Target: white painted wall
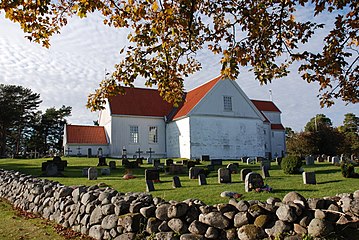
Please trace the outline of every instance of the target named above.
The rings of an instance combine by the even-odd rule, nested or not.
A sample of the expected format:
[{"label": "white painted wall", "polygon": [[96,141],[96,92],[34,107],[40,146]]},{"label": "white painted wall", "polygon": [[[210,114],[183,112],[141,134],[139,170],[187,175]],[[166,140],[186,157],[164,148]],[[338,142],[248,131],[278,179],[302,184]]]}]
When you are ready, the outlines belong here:
[{"label": "white painted wall", "polygon": [[272,124],[281,124],[281,113],[279,112],[263,111],[262,111],[263,113]]},{"label": "white painted wall", "polygon": [[190,133],[190,122],[188,117],[182,119],[171,122],[168,123],[166,128],[167,150],[167,157],[172,158],[178,157],[189,158],[191,157]]},{"label": "white painted wall", "polygon": [[[103,156],[107,156],[110,154],[109,147],[108,145],[98,145],[72,144],[65,144],[64,147],[64,154],[65,156],[69,155],[74,156],[80,155],[83,156],[87,156],[88,152],[88,149],[91,149],[91,152],[92,156],[97,156],[99,147],[100,148],[102,148],[102,152]],[[70,153],[68,155],[68,149],[70,149]]]},{"label": "white painted wall", "polygon": [[[110,133],[111,133],[112,126],[111,121],[111,117],[109,108],[109,104],[107,102],[105,109],[101,110],[99,114],[99,118],[98,123],[99,121],[99,126],[103,126],[105,129],[105,133],[109,143],[111,144],[112,142],[112,137]],[[110,144],[110,150],[112,146]]]},{"label": "white painted wall", "polygon": [[265,153],[267,156],[265,157],[268,157],[269,153],[273,152],[272,151],[271,140],[272,135],[271,137],[271,130],[270,123],[263,123],[264,140],[265,142]]},{"label": "white painted wall", "polygon": [[263,123],[261,119],[252,119],[228,117],[206,116],[190,116],[191,134],[191,158],[198,158],[202,155],[210,155],[210,158],[234,159],[238,159],[244,156],[264,156],[264,140]]},{"label": "white painted wall", "polygon": [[285,131],[283,130],[272,130],[271,139],[272,152],[272,156],[273,158],[278,157],[285,157],[282,155],[282,151],[284,153],[286,152],[285,137]]},{"label": "white painted wall", "polygon": [[[165,142],[165,125],[164,118],[156,117],[127,116],[119,115],[112,115],[111,128],[111,148],[111,156],[116,157],[122,157],[122,148],[125,147],[126,148],[128,157],[132,157],[134,155],[139,155],[135,153],[139,148],[144,152],[140,155],[146,157],[150,155],[145,153],[151,147],[154,152],[156,153],[151,156],[158,157],[162,157],[166,155]],[[139,143],[135,144],[130,142],[130,126],[138,126],[139,132]],[[149,143],[149,126],[157,126],[158,143]]]},{"label": "white painted wall", "polygon": [[[213,88],[197,105],[191,112],[190,115],[208,115],[215,116],[213,115],[235,117],[263,119],[264,120],[260,113],[257,109],[252,103],[246,95],[240,88],[236,82],[231,80],[220,80]],[[223,97],[228,96],[232,97],[232,112],[224,111],[224,106]]]}]

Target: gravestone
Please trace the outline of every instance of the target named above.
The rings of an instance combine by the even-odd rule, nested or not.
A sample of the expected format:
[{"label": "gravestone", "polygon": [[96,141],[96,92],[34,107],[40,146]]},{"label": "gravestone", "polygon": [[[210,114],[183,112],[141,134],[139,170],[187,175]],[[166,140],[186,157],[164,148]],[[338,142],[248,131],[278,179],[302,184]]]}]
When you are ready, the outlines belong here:
[{"label": "gravestone", "polygon": [[158,167],[160,164],[160,159],[153,159],[153,167],[158,168]]},{"label": "gravestone", "polygon": [[280,157],[276,157],[276,162],[278,166],[281,166],[282,158]]},{"label": "gravestone", "polygon": [[122,151],[122,160],[126,159],[126,161],[128,157],[127,156],[127,150],[125,146],[123,146]]},{"label": "gravestone", "polygon": [[247,168],[245,168],[240,171],[241,177],[241,181],[245,181],[246,175],[251,172],[252,172],[252,170]]},{"label": "gravestone", "polygon": [[173,164],[169,166],[169,174],[173,175],[177,174],[181,174],[185,172],[184,166],[179,164]]},{"label": "gravestone", "polygon": [[343,154],[341,154],[340,158],[340,162],[344,162],[345,160],[345,155]]},{"label": "gravestone", "polygon": [[195,167],[196,163],[195,161],[188,161],[187,164],[187,168],[188,170],[193,167]]},{"label": "gravestone", "polygon": [[214,171],[215,170],[215,166],[213,165],[207,165],[206,167],[208,171]]},{"label": "gravestone", "polygon": [[174,164],[174,163],[173,159],[166,159],[165,162],[165,164],[167,167]]},{"label": "gravestone", "polygon": [[314,165],[314,157],[311,155],[305,157],[306,165]]},{"label": "gravestone", "polygon": [[270,177],[269,170],[266,166],[263,166],[262,169],[262,177],[265,178]]},{"label": "gravestone", "polygon": [[153,181],[158,182],[160,181],[160,177],[159,170],[157,169],[146,169],[145,172],[145,178],[146,180],[150,180]]},{"label": "gravestone", "polygon": [[270,160],[266,158],[262,158],[261,162],[260,163],[261,170],[263,166],[264,167],[265,167],[269,170],[271,167],[271,161]]},{"label": "gravestone", "polygon": [[247,158],[247,162],[245,163],[250,164],[255,164],[255,159],[249,158]]},{"label": "gravestone", "polygon": [[317,162],[324,162],[324,158],[323,160],[322,156],[318,156],[317,158]]},{"label": "gravestone", "polygon": [[204,173],[204,169],[203,168],[195,167],[191,167],[189,170],[189,179],[197,179],[199,174],[203,174]]},{"label": "gravestone", "polygon": [[210,161],[210,156],[208,155],[202,155],[201,157],[201,161]]},{"label": "gravestone", "polygon": [[88,175],[88,168],[83,168],[82,171],[82,175],[83,177],[87,177]]},{"label": "gravestone", "polygon": [[247,159],[249,159],[249,157],[242,157],[241,160],[243,163],[247,163]]},{"label": "gravestone", "polygon": [[231,183],[231,174],[229,169],[225,168],[219,168],[218,171],[218,183]]},{"label": "gravestone", "polygon": [[227,165],[227,169],[229,169],[232,175],[233,174],[237,174],[239,170],[238,168],[238,164],[231,163]]},{"label": "gravestone", "polygon": [[116,169],[116,162],[114,161],[110,161],[109,164],[110,169],[112,170]]},{"label": "gravestone", "polygon": [[262,157],[256,157],[255,159],[256,163],[259,163],[263,161],[265,159]]},{"label": "gravestone", "polygon": [[47,164],[45,172],[46,176],[52,177],[53,176],[58,176],[59,174],[58,168],[56,164],[52,163],[48,164]]},{"label": "gravestone", "polygon": [[101,175],[110,175],[110,168],[102,168],[101,171]]},{"label": "gravestone", "polygon": [[91,158],[92,156],[92,149],[90,148],[88,148],[87,155],[88,158]]},{"label": "gravestone", "polygon": [[146,191],[148,192],[155,191],[154,184],[152,180],[146,180]]},{"label": "gravestone", "polygon": [[173,176],[173,188],[178,188],[183,187],[181,185],[180,178],[177,176]]},{"label": "gravestone", "polygon": [[147,164],[153,164],[153,158],[148,157],[146,160],[147,162]]},{"label": "gravestone", "polygon": [[47,167],[47,165],[51,164],[55,164],[57,167],[57,171],[60,172],[64,171],[65,167],[67,167],[68,162],[65,160],[61,160],[61,157],[57,156],[55,156],[52,160],[48,160],[48,161],[42,163],[42,171],[45,172]]},{"label": "gravestone", "polygon": [[142,157],[140,158],[136,158],[135,162],[136,161],[137,162],[137,166],[142,165],[140,164],[144,164],[143,163],[144,158]]},{"label": "gravestone", "polygon": [[98,175],[97,168],[90,167],[89,169],[88,167],[88,180],[96,180]]},{"label": "gravestone", "polygon": [[99,157],[99,161],[97,166],[107,166],[106,159],[106,157]]},{"label": "gravestone", "polygon": [[331,162],[333,164],[339,164],[340,162],[340,160],[338,156],[333,156]]},{"label": "gravestone", "polygon": [[248,192],[252,191],[254,188],[254,190],[258,188],[263,188],[264,186],[264,184],[262,176],[260,174],[253,172],[251,172],[247,174],[245,180],[245,191]]},{"label": "gravestone", "polygon": [[302,173],[303,179],[303,183],[306,184],[316,184],[316,179],[315,172],[304,172]]},{"label": "gravestone", "polygon": [[211,165],[215,165],[220,166],[222,165],[222,159],[211,159]]},{"label": "gravestone", "polygon": [[330,162],[331,162],[332,157],[331,156],[327,156],[327,160],[325,161]]},{"label": "gravestone", "polygon": [[199,185],[207,185],[206,177],[205,174],[199,174],[198,177],[198,181]]},{"label": "gravestone", "polygon": [[132,161],[125,159],[122,160],[122,164],[125,168],[129,169],[138,168],[139,166],[139,164],[137,160],[132,160]]}]

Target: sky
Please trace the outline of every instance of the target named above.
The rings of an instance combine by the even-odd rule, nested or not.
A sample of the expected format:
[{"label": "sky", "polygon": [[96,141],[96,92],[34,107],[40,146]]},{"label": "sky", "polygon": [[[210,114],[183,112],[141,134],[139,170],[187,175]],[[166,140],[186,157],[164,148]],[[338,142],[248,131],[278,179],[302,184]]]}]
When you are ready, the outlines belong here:
[{"label": "sky", "polygon": [[[4,18],[4,14],[0,13],[0,83],[7,84],[19,85],[32,89],[34,93],[39,93],[42,100],[40,107],[42,111],[51,107],[59,108],[63,105],[72,107],[72,116],[68,118],[68,122],[72,124],[93,125],[93,121],[98,119],[98,113],[92,112],[85,107],[88,94],[93,92],[104,77],[106,72],[111,72],[115,64],[123,58],[119,50],[127,44],[127,29],[116,29],[103,25],[102,18],[99,14],[94,14],[85,19],[73,18],[69,20],[69,24],[62,29],[60,35],[55,35],[51,40],[51,46],[48,50],[37,44],[28,41],[18,25]],[[319,86],[314,83],[309,84],[300,78],[299,74],[294,70],[286,77],[274,80],[270,85],[260,85],[253,75],[247,68],[242,70],[236,81],[250,99],[269,100],[271,89],[273,102],[278,106],[282,113],[281,117],[283,125],[298,131],[302,130],[307,122],[318,113],[326,114],[332,121],[334,126],[341,125],[345,114],[350,112],[359,115],[359,106],[351,104],[347,105],[339,100],[331,108],[320,108],[319,101],[317,97]],[[212,79],[220,74],[220,56],[216,56],[208,51],[197,52],[197,57],[202,64],[202,70],[186,78],[184,84],[186,91],[190,90]],[[321,39],[327,30],[318,31],[317,37],[313,38],[307,48],[314,51],[321,49],[323,44]],[[298,11],[298,16],[304,19],[308,18],[306,8]],[[134,85],[138,87],[144,87],[144,80],[137,80]],[[324,15],[320,20],[325,22],[328,16]]]}]

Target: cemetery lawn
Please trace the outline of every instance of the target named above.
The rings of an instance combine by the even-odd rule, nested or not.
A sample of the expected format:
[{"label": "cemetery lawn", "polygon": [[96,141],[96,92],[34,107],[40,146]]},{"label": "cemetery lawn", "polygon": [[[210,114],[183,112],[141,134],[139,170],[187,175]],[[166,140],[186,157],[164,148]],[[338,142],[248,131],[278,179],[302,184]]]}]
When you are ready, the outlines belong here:
[{"label": "cemetery lawn", "polygon": [[[212,205],[218,203],[228,203],[228,198],[224,198],[220,197],[220,193],[224,191],[230,191],[237,192],[243,195],[241,199],[248,200],[259,200],[264,201],[271,196],[274,197],[283,198],[289,191],[295,191],[301,194],[306,198],[333,196],[339,193],[351,193],[359,189],[359,178],[343,178],[339,167],[326,162],[320,163],[316,163],[312,166],[302,166],[306,172],[314,171],[316,175],[317,185],[303,185],[302,175],[286,175],[274,161],[270,171],[270,177],[263,181],[274,189],[271,193],[264,192],[258,193],[254,192],[246,193],[244,190],[244,182],[240,181],[240,174],[232,174],[232,184],[219,184],[217,178],[217,171],[210,172],[207,179],[207,185],[198,186],[198,179],[189,179],[188,174],[179,175],[182,184],[182,188],[173,189],[172,184],[172,175],[167,175],[161,172],[160,177],[161,182],[154,184],[155,190],[150,194],[168,200],[176,200],[181,201],[190,198],[201,199],[205,204]],[[111,171],[111,175],[107,176],[103,176],[99,175],[97,180],[87,180],[87,178],[82,176],[82,168],[96,166],[98,162],[98,158],[73,157],[63,157],[62,159],[68,161],[68,166],[63,173],[65,177],[41,177],[41,163],[49,159],[0,159],[0,168],[19,171],[23,173],[29,174],[56,181],[68,186],[83,185],[91,186],[100,183],[104,183],[120,192],[144,192],[146,189],[144,172],[146,168],[150,168],[153,166],[145,163],[139,168],[131,170],[136,179],[125,180],[122,178],[126,171],[119,160],[107,158],[107,163],[112,160],[116,161],[117,169]],[[239,162],[239,169],[249,168],[256,172],[261,173],[259,164],[251,164],[249,165]],[[222,167],[226,167],[227,164],[235,161],[224,161]],[[207,162],[197,167],[204,167],[210,163]],[[359,172],[359,167],[357,167],[355,172]],[[160,161],[164,163],[164,158]]]},{"label": "cemetery lawn", "polygon": [[82,236],[78,233],[63,228],[51,222],[44,219],[39,218],[35,218],[34,215],[17,210],[12,208],[11,204],[0,198],[0,239],[5,240],[19,240],[17,239],[26,240],[34,239],[39,240],[46,240],[50,239],[55,240],[62,240],[71,238],[75,240],[84,239],[89,239],[91,238]]}]

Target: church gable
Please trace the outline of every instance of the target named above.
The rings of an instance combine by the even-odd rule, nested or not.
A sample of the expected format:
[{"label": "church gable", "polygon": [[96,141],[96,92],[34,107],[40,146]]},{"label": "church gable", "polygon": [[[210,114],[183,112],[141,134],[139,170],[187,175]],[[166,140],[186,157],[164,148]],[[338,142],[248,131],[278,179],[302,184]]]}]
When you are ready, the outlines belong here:
[{"label": "church gable", "polygon": [[228,79],[217,81],[215,85],[210,90],[192,110],[189,115],[209,115],[216,116],[235,117],[247,118],[262,119],[260,120],[265,121],[264,117],[252,103],[246,95],[241,89],[236,82]]}]

